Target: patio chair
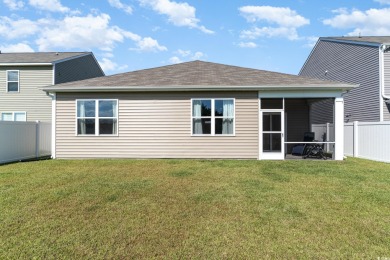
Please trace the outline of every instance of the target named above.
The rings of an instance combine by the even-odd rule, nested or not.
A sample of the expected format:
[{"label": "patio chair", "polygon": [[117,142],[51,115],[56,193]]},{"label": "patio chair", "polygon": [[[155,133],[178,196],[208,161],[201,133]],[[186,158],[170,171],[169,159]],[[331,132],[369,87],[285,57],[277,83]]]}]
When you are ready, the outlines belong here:
[{"label": "patio chair", "polygon": [[[301,143],[303,144],[298,144],[293,147],[292,151],[292,155],[296,155],[300,156],[304,155],[307,149],[306,150],[307,144],[305,143]],[[314,132],[306,132],[304,133],[303,142],[313,142],[315,134]]]}]

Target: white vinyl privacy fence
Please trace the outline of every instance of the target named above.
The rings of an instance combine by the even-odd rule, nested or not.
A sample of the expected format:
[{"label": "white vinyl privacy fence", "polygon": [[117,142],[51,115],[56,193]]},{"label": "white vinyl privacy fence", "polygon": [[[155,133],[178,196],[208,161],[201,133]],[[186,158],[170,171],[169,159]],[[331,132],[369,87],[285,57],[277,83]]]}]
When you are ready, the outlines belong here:
[{"label": "white vinyl privacy fence", "polygon": [[[390,162],[390,122],[360,122],[356,121],[352,123],[345,123],[344,128],[344,155],[385,162]],[[316,125],[312,125],[312,131],[319,136],[325,133],[331,138],[333,133],[334,133],[332,124],[318,124]],[[331,146],[328,151],[332,151]]]},{"label": "white vinyl privacy fence", "polygon": [[5,163],[22,160],[38,158],[51,155],[51,124],[42,122],[20,122],[0,121],[0,163]]},{"label": "white vinyl privacy fence", "polygon": [[[315,135],[314,141],[315,140],[326,142],[335,142],[334,125],[330,123],[325,123],[327,124],[312,124],[311,129],[312,133],[313,131]],[[327,143],[324,148],[326,152],[333,152],[334,150],[334,144]]]},{"label": "white vinyl privacy fence", "polygon": [[390,122],[356,122],[350,123],[346,123],[344,128],[345,144],[345,155],[369,159],[373,160],[386,162],[390,162]]}]

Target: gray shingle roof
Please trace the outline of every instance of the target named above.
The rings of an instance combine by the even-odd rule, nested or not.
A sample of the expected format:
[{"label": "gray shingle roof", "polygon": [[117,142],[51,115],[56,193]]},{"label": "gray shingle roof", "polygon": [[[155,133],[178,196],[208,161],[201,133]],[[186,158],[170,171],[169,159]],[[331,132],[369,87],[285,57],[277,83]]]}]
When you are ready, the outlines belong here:
[{"label": "gray shingle roof", "polygon": [[61,60],[83,55],[89,54],[91,52],[32,52],[28,53],[1,53],[0,56],[0,64],[3,63],[52,63]]},{"label": "gray shingle roof", "polygon": [[310,78],[306,77],[267,71],[240,67],[201,61],[192,61],[183,63],[136,71],[78,81],[55,85],[54,88],[58,88],[69,87],[73,88],[92,87],[120,87],[145,86],[155,87],[178,86],[274,86],[333,86],[335,87],[348,86],[348,84],[337,82]]},{"label": "gray shingle roof", "polygon": [[321,37],[321,39],[331,39],[347,41],[361,42],[364,43],[364,42],[369,43],[375,43],[379,44],[390,43],[390,36],[362,36],[360,37]]}]

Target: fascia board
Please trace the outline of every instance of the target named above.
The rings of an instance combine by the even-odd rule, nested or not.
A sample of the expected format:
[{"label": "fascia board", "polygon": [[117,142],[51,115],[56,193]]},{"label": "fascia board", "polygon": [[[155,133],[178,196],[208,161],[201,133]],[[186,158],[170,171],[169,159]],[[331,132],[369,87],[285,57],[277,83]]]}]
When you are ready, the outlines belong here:
[{"label": "fascia board", "polygon": [[0,66],[49,66],[53,65],[53,63],[49,63],[45,62],[47,63],[0,63]]},{"label": "fascia board", "polygon": [[359,85],[339,84],[334,86],[332,85],[308,85],[304,86],[300,85],[293,85],[285,86],[281,85],[265,86],[167,86],[169,87],[161,86],[115,86],[105,87],[91,86],[79,87],[81,86],[73,87],[61,87],[49,86],[40,89],[47,92],[164,92],[187,91],[306,91],[310,90],[315,91],[334,90],[345,91],[352,89]]}]

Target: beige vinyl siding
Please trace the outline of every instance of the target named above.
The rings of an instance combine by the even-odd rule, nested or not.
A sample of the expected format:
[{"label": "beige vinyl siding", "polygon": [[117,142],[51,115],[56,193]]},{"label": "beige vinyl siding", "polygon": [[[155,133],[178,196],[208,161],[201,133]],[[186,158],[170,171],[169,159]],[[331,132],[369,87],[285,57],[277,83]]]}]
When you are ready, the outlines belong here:
[{"label": "beige vinyl siding", "polygon": [[[51,85],[53,76],[52,73],[52,66],[9,66],[5,67],[0,67],[0,112],[6,112],[23,111],[27,112],[27,121],[33,121],[37,120],[51,122],[51,99],[46,93],[39,89],[45,86]],[[19,70],[19,93],[8,93],[6,83],[6,70]]]},{"label": "beige vinyl siding", "polygon": [[[171,93],[166,91],[165,93],[93,93],[89,94],[57,93],[56,112],[56,154],[57,158],[160,158],[251,158],[256,159],[258,155],[258,103],[257,92],[229,92],[224,93],[218,92],[214,93],[206,92],[202,93],[196,92]],[[235,136],[191,136],[191,98],[235,98]],[[75,122],[76,112],[75,99],[96,99],[118,99],[119,113],[118,136],[76,136]]]},{"label": "beige vinyl siding", "polygon": [[[390,51],[386,51],[384,54],[384,80],[385,92],[386,96],[390,96]],[[383,108],[384,113],[383,117],[384,121],[390,121],[390,105],[386,105],[385,101],[384,103],[383,101],[384,110]]]},{"label": "beige vinyl siding", "polygon": [[55,65],[55,84],[58,84],[67,82],[80,80],[102,76],[105,76],[96,61],[91,54],[85,56],[69,60],[59,63]]}]

